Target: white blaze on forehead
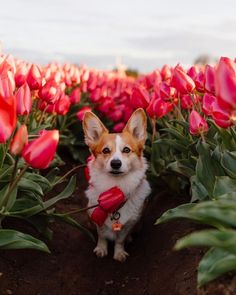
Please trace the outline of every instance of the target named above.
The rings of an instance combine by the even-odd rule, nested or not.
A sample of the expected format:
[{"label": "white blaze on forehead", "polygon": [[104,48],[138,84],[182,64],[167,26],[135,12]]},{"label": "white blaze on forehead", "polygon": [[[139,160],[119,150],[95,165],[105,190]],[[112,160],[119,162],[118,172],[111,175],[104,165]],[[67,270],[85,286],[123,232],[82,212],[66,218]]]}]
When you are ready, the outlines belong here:
[{"label": "white blaze on forehead", "polygon": [[122,143],[123,142],[121,137],[118,135],[117,135],[115,140],[116,144],[116,152],[120,152],[121,151],[121,147]]},{"label": "white blaze on forehead", "polygon": [[122,155],[121,151],[121,147],[123,142],[121,137],[118,134],[115,139],[115,153],[114,153],[112,158],[115,159],[121,159]]}]

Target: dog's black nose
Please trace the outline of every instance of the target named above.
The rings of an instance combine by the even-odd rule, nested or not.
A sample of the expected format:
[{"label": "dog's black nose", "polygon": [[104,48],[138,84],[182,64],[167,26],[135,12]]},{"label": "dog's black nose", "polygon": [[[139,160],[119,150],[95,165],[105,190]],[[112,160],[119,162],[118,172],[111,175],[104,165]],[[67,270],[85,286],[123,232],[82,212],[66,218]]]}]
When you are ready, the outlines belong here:
[{"label": "dog's black nose", "polygon": [[122,165],[122,164],[121,160],[117,159],[113,159],[110,164],[113,169],[118,170]]}]

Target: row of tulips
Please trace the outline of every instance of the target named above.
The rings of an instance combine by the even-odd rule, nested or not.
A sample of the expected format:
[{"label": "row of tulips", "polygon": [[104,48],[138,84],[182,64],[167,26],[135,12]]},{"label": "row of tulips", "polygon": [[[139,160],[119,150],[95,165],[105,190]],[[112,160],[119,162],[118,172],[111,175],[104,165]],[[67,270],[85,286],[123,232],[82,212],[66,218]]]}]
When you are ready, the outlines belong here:
[{"label": "row of tulips", "polygon": [[[63,218],[60,214],[47,210],[67,194],[61,194],[50,202],[43,197],[66,177],[59,179],[52,167],[61,161],[56,152],[58,144],[69,150],[75,159],[84,162],[89,153],[84,145],[81,124],[85,112],[91,110],[97,113],[114,132],[120,132],[129,118],[134,109],[141,107],[145,109],[149,119],[149,135],[145,152],[150,161],[149,177],[153,185],[165,188],[167,184],[176,193],[190,193],[192,203],[168,212],[159,219],[158,223],[181,217],[190,218],[216,227],[214,238],[215,244],[207,238],[208,233],[200,232],[202,238],[196,239],[193,233],[192,243],[183,242],[180,246],[200,244],[212,247],[203,259],[199,269],[199,284],[203,284],[215,278],[224,272],[236,268],[236,263],[227,268],[223,265],[219,266],[218,260],[236,254],[218,241],[226,234],[231,238],[235,236],[234,228],[236,224],[235,219],[227,223],[221,214],[230,214],[236,200],[235,192],[236,186],[236,159],[235,148],[236,134],[235,130],[236,118],[236,62],[223,56],[216,65],[193,66],[186,70],[180,65],[173,67],[166,65],[146,75],[140,75],[136,78],[127,76],[123,71],[100,71],[70,64],[63,65],[52,63],[43,67],[15,59],[11,56],[1,55],[0,60],[0,144],[1,153],[0,164],[0,219],[8,216],[21,217],[31,221],[34,214],[55,218]],[[63,214],[64,221],[80,227],[70,216]],[[41,175],[38,170],[50,167],[51,170],[46,177]],[[219,203],[221,207],[212,213],[209,209]],[[40,183],[41,187],[36,186]]]}]

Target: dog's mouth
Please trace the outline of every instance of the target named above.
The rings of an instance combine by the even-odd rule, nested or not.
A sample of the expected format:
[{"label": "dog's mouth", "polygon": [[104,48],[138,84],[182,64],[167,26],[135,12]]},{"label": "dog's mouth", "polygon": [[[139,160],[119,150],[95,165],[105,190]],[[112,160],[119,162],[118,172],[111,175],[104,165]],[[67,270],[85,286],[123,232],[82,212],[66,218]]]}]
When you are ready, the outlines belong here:
[{"label": "dog's mouth", "polygon": [[111,174],[116,175],[120,175],[124,173],[125,172],[120,171],[113,170],[109,171],[110,173]]}]

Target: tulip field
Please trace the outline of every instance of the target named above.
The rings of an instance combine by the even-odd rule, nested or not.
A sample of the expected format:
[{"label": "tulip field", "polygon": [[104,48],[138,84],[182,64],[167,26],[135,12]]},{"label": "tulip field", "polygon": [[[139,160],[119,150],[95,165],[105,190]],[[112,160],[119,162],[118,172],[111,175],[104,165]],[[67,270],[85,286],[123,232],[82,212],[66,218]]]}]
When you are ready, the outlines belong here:
[{"label": "tulip field", "polygon": [[[17,59],[10,55],[0,55],[0,250],[25,249],[34,249],[50,253],[47,241],[52,235],[51,224],[64,223],[81,231],[89,239],[95,239],[85,224],[79,223],[75,216],[81,214],[81,207],[65,212],[57,209],[59,204],[72,196],[78,184],[76,175],[83,170],[88,180],[89,173],[86,163],[89,153],[84,141],[81,121],[86,111],[93,110],[111,131],[120,133],[134,110],[141,107],[145,110],[148,117],[148,138],[146,144],[145,155],[149,163],[148,178],[154,192],[167,192],[178,198],[189,197],[189,202],[168,210],[160,216],[155,216],[155,227],[177,219],[189,220],[202,225],[199,229],[178,239],[174,245],[175,250],[192,247],[204,247],[205,251],[198,266],[197,280],[200,287],[236,269],[236,123],[236,61],[222,56],[215,65],[194,65],[185,69],[179,64],[175,66],[166,65],[147,74],[140,74],[136,77],[127,75],[124,71],[104,71],[68,64],[51,63],[45,66],[36,65]],[[29,224],[37,230],[37,236],[7,226],[10,219]],[[65,152],[72,159],[73,165],[70,170],[63,170],[66,159],[62,158]]]}]

